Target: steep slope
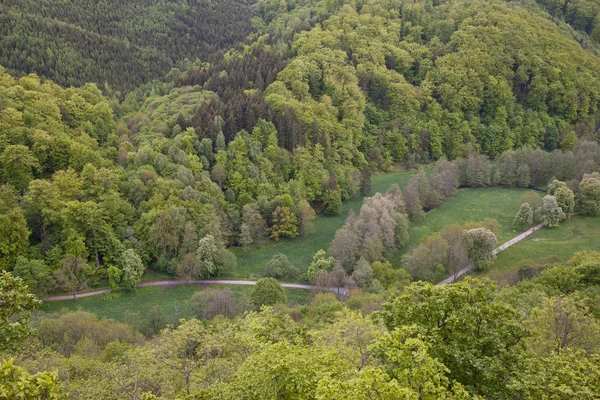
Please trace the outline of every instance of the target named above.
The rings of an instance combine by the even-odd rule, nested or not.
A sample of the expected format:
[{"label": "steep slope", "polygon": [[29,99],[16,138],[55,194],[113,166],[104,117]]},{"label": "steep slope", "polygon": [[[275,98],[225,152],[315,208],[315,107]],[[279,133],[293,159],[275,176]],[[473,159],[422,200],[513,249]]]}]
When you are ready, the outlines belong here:
[{"label": "steep slope", "polygon": [[205,59],[216,51],[233,46],[251,32],[249,2],[245,0],[224,0],[215,2],[196,0],[188,1],[145,0],[136,2],[121,0],[84,1],[26,1],[7,0],[0,3],[0,64],[14,73],[35,73],[63,85],[82,85],[88,82],[95,82],[102,85],[106,82],[116,90],[130,90],[145,82],[163,76],[177,61]]}]

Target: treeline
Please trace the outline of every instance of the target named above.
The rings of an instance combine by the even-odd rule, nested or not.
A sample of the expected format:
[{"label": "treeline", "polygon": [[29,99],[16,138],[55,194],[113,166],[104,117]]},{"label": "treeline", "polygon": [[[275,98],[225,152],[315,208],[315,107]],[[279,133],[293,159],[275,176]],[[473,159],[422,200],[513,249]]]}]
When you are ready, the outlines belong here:
[{"label": "treeline", "polygon": [[[212,96],[196,88],[178,89],[175,94],[147,99],[147,113],[137,113],[116,123],[108,101],[93,84],[79,89],[64,89],[31,76],[16,80],[2,73],[0,94],[3,106],[0,133],[0,171],[3,229],[0,257],[1,268],[18,273],[38,292],[65,291],[74,292],[108,277],[112,286],[134,287],[147,267],[190,279],[230,275],[237,262],[227,248],[233,246],[250,247],[264,242],[310,234],[316,211],[332,214],[340,213],[343,201],[370,192],[370,169],[345,169],[326,156],[324,148],[318,144],[310,149],[298,147],[292,152],[281,147],[275,125],[261,119],[250,133],[242,130],[229,143],[220,130],[214,140],[188,128],[182,131],[176,122],[180,115],[191,115]],[[454,193],[457,186],[546,186],[552,177],[563,181],[577,193],[582,174],[598,171],[598,143],[572,139],[573,151],[548,152],[526,148],[505,152],[492,161],[475,152],[451,162],[440,159],[429,177],[422,172],[402,191],[366,201],[364,214],[351,223],[353,232],[359,230],[355,251],[365,256],[362,269],[368,276],[374,262],[385,260],[406,242],[402,237],[406,222],[439,205]],[[359,259],[342,262],[356,252],[330,251],[344,265],[340,271],[351,276]],[[382,263],[379,278],[388,274],[388,264]],[[376,278],[384,288],[394,279]],[[362,286],[368,287],[373,279],[361,278]]]},{"label": "treeline", "polygon": [[[396,162],[411,166],[445,156],[449,159],[467,156],[473,148],[489,157],[496,157],[506,151],[526,146],[546,150],[571,150],[579,137],[597,140],[598,127],[595,116],[600,98],[600,83],[597,67],[598,59],[544,18],[516,4],[495,3],[467,4],[452,0],[438,5],[373,3],[363,7],[333,3],[277,5],[261,1],[256,6],[265,34],[244,49],[233,50],[208,65],[200,65],[171,74],[169,84],[147,87],[129,95],[119,111],[125,116],[122,125],[137,127],[127,135],[138,137],[139,122],[143,120],[149,130],[141,132],[150,139],[159,134],[168,137],[191,126],[201,140],[210,139],[215,143],[221,131],[226,143],[233,141],[241,129],[251,133],[261,120],[273,123],[277,131],[277,144],[292,153],[305,152],[307,158],[319,160],[322,154],[324,170],[337,176],[342,195],[351,191],[348,176],[391,167]],[[313,190],[316,201],[325,201],[324,190]],[[292,46],[286,45],[297,32]]]},{"label": "treeline", "polygon": [[343,227],[337,231],[329,250],[334,259],[328,268],[321,270],[326,273],[313,281],[321,286],[357,286],[376,293],[394,282],[388,276],[401,281],[406,272],[396,270],[401,267],[416,280],[433,281],[448,276],[454,276],[471,262],[479,271],[491,265],[494,259],[492,251],[497,247],[498,221],[488,219],[463,225],[449,225],[439,232],[423,239],[421,243],[408,251],[394,272],[389,259],[408,242],[409,221],[422,217],[424,212],[439,206],[452,196],[459,187],[489,187],[494,186],[532,188],[548,188],[548,195],[543,198],[533,191],[523,197],[521,209],[514,220],[517,229],[527,229],[535,222],[543,222],[549,227],[554,227],[574,211],[587,215],[600,215],[600,147],[597,143],[581,141],[572,152],[547,152],[525,148],[503,153],[493,161],[478,153],[451,161],[441,159],[434,165],[430,175],[423,170],[413,176],[403,191],[394,185],[385,195],[379,193],[365,201],[358,216],[351,214]]},{"label": "treeline", "polygon": [[[10,331],[16,325],[0,320],[0,331],[7,340],[0,345],[4,360],[0,382],[8,399],[24,393],[52,398],[134,398],[157,399],[189,398],[216,399],[270,399],[293,398],[319,399],[474,398],[542,398],[567,392],[574,399],[592,399],[599,390],[600,312],[596,298],[600,282],[598,278],[599,252],[579,252],[565,264],[524,271],[517,285],[500,289],[492,281],[468,279],[455,284],[437,287],[423,282],[397,287],[379,296],[354,289],[342,302],[331,293],[316,294],[307,306],[286,307],[284,297],[258,296],[245,314],[230,318],[237,308],[229,290],[207,292],[191,299],[201,319],[182,320],[162,330],[160,315],[153,312],[147,339],[130,326],[110,320],[97,320],[95,316],[79,311],[36,318],[32,326],[27,316],[37,305],[35,298],[27,297],[23,283],[7,274],[0,275],[0,288],[10,287],[14,296],[6,298],[5,309],[20,307],[18,331]],[[275,293],[276,286],[262,293]],[[256,306],[275,303],[256,310]]]},{"label": "treeline", "polygon": [[210,2],[202,1],[156,1],[130,2],[117,0],[57,3],[52,1],[5,1],[0,7],[0,64],[17,75],[33,73],[52,80],[64,86],[80,86],[92,81],[103,87],[106,83],[113,89],[123,93],[134,89],[143,84],[166,75],[170,68],[185,60],[205,60],[215,52],[232,47],[243,40],[252,30],[250,4],[242,0]]}]

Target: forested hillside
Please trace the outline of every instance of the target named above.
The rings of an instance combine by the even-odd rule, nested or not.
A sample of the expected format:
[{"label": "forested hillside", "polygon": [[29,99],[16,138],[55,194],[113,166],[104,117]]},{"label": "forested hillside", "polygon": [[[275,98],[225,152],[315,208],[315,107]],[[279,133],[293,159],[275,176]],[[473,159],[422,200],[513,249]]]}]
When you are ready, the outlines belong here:
[{"label": "forested hillside", "polygon": [[243,40],[251,31],[249,2],[243,0],[197,1],[175,1],[153,0],[136,1],[114,0],[92,1],[33,1],[8,0],[0,2],[0,64],[14,73],[35,73],[63,85],[81,85],[93,81],[103,87],[106,82],[115,90],[129,91],[150,80],[163,77],[176,63],[186,60],[194,61],[198,59],[205,61],[216,51],[228,48]]},{"label": "forested hillside", "polygon": [[[0,133],[0,165],[6,233],[0,255],[4,269],[17,270],[40,292],[74,291],[98,284],[102,279],[126,277],[133,287],[146,267],[187,278],[231,275],[236,259],[226,248],[255,246],[261,243],[310,234],[315,213],[339,214],[344,200],[370,193],[370,174],[397,164],[407,167],[439,159],[430,182],[421,175],[404,195],[409,210],[397,209],[412,219],[449,198],[459,186],[545,187],[552,177],[567,181],[575,192],[583,176],[598,170],[596,113],[600,99],[600,61],[536,9],[502,2],[386,3],[372,2],[358,5],[329,2],[284,5],[261,0],[254,9],[255,23],[264,34],[247,46],[231,50],[211,64],[196,65],[183,72],[174,69],[163,82],[151,82],[128,94],[122,103],[109,102],[94,84],[66,89],[33,76],[16,79],[2,71],[0,95],[2,126]],[[398,246],[392,243],[374,252],[370,262],[391,256]],[[353,273],[355,260],[345,270]]]},{"label": "forested hillside", "polygon": [[[500,286],[485,278],[438,286],[431,284],[449,276],[457,279],[466,266],[480,277],[493,267],[500,239],[544,226],[558,235],[570,217],[591,220],[600,216],[600,15],[597,1],[405,0],[221,0],[62,1],[0,0],[0,399],[432,399],[593,399],[600,394],[600,253],[590,250],[589,240],[548,266],[548,257],[513,265],[513,279]],[[108,289],[86,294],[102,308],[118,307],[127,325],[83,312],[38,313],[38,296],[76,294],[93,288]],[[505,192],[500,223],[481,210],[460,209],[466,219],[438,218],[448,225],[416,229],[424,220],[459,210],[460,204],[445,208],[461,194],[489,187],[488,204],[500,209],[491,196]],[[243,279],[240,289],[193,289],[190,283],[215,278]],[[291,303],[278,280],[297,283],[291,290],[307,290]],[[306,248],[296,238],[315,234],[315,220],[327,228]],[[283,248],[304,252],[305,265],[292,265]],[[247,253],[265,252],[267,258],[251,259]],[[236,272],[239,256],[251,260]],[[184,288],[187,296],[162,291]],[[174,282],[140,282],[159,279],[179,279]],[[173,313],[165,318],[167,298]]]}]

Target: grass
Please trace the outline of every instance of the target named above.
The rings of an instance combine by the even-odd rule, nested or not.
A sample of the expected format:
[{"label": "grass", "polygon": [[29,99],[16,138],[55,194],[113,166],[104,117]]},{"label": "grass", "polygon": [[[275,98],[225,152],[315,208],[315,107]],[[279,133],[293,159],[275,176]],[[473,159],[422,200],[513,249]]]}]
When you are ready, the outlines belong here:
[{"label": "grass", "polygon": [[[320,249],[327,250],[336,232],[344,223],[350,211],[354,210],[357,214],[363,202],[363,197],[357,197],[344,203],[343,212],[336,216],[327,216],[321,215],[314,219],[315,232],[302,237],[281,240],[277,242],[270,241],[261,246],[248,249],[244,256],[240,248],[232,248],[238,259],[238,264],[234,277],[242,279],[261,277],[264,265],[275,255],[281,253],[287,255],[291,263],[302,272],[306,272],[314,254]],[[387,191],[392,184],[397,184],[402,188],[407,185],[411,176],[416,172],[391,172],[389,173],[375,175],[372,180],[372,194]]]},{"label": "grass", "polygon": [[[152,308],[156,307],[160,308],[168,323],[174,323],[181,318],[190,318],[194,315],[187,303],[194,293],[205,289],[201,286],[195,285],[185,285],[170,288],[156,287],[141,288],[134,292],[120,292],[116,297],[114,294],[93,296],[79,299],[75,302],[71,300],[67,301],[46,302],[41,306],[41,311],[49,313],[57,312],[63,309],[74,310],[83,310],[94,314],[100,318],[108,318],[120,321],[133,323],[146,320]],[[310,295],[310,290],[285,288],[289,305],[306,304]],[[253,286],[213,285],[210,288],[219,289],[228,288],[239,298],[243,296],[249,296]]]},{"label": "grass", "polygon": [[[41,310],[48,313],[57,312],[63,309],[75,310],[79,309],[93,313],[100,318],[110,318],[121,321],[132,318],[146,319],[153,307],[158,306],[171,324],[178,319],[192,316],[192,312],[186,303],[196,291],[202,290],[201,286],[185,285],[167,288],[153,287],[139,289],[135,292],[122,292],[118,295],[100,295],[80,299],[76,302],[68,301],[47,302],[43,304]],[[240,248],[232,248],[238,259],[238,265],[234,278],[257,278],[261,276],[265,264],[276,254],[286,254],[292,263],[302,272],[306,271],[314,254],[320,249],[327,250],[336,230],[343,225],[350,210],[359,211],[364,197],[357,197],[344,203],[343,213],[336,216],[317,216],[314,221],[315,232],[300,238],[288,239],[277,242],[268,242],[261,246],[249,249],[244,256]],[[390,172],[373,176],[371,194],[387,191],[392,184],[397,184],[402,188],[407,185],[413,172]],[[305,304],[310,294],[308,290],[285,288],[289,304]],[[174,278],[164,273],[148,270],[144,275],[144,281],[168,279]],[[238,297],[250,294],[251,287],[227,285]],[[226,285],[213,285],[215,289]]]},{"label": "grass", "polygon": [[499,253],[491,270],[504,271],[518,269],[523,263],[541,264],[563,262],[572,257],[574,253],[584,250],[595,250],[600,251],[600,217],[574,216],[564,221],[557,228],[543,228],[537,231],[522,241]]},{"label": "grass", "polygon": [[520,197],[528,190],[517,188],[464,188],[458,190],[450,200],[425,214],[421,219],[411,222],[409,229],[410,240],[408,245],[392,257],[391,261],[393,265],[397,267],[401,266],[401,256],[411,248],[419,244],[422,238],[438,232],[447,225],[454,224],[463,224],[469,222],[475,222],[490,218],[496,219],[499,223],[501,231],[498,237],[498,243],[502,244],[518,234],[512,227],[512,221],[520,206]]}]

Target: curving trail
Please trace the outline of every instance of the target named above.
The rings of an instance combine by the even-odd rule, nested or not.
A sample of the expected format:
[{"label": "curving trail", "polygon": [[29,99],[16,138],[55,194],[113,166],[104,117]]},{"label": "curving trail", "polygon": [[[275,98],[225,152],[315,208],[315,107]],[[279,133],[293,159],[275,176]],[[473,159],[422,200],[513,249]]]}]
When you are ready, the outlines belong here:
[{"label": "curving trail", "polygon": [[[206,286],[215,284],[236,285],[255,285],[257,281],[231,280],[191,280],[187,281],[177,280],[163,280],[161,281],[150,281],[142,283],[136,286],[139,288],[155,286],[168,287],[193,284]],[[75,294],[77,295],[67,295],[53,296],[42,298],[43,301],[55,301],[74,300],[81,298],[109,293],[113,290],[108,289],[100,290]],[[542,222],[510,240],[494,250],[492,254],[496,254],[505,249],[519,242],[544,226]],[[474,269],[474,265],[470,264],[455,274],[443,280],[436,284],[438,286],[455,282],[460,277]],[[301,284],[283,283],[280,285],[287,288],[311,290],[316,289],[324,289],[314,286]],[[328,288],[325,289],[340,294],[346,293],[347,288]]]},{"label": "curving trail", "polygon": [[[160,281],[150,281],[139,284],[137,288],[156,286],[165,287],[170,287],[184,285],[203,285],[205,286],[217,284],[234,285],[255,285],[257,281],[231,280],[191,280],[187,281],[179,280],[164,280]],[[90,292],[67,295],[53,296],[42,298],[43,301],[53,301],[76,300],[76,299],[104,294],[112,292],[110,289],[104,289]],[[288,283],[282,283],[281,286],[286,288],[312,290],[315,289],[323,289],[318,287],[309,285]],[[344,288],[327,288],[327,290],[341,294],[345,293],[346,289]]]},{"label": "curving trail", "polygon": [[[538,224],[519,235],[510,240],[492,251],[494,255],[518,242],[519,242],[527,237],[544,226],[544,222]],[[458,278],[474,269],[474,265],[470,264],[455,274],[443,280],[435,285],[439,286],[455,282]]]}]

